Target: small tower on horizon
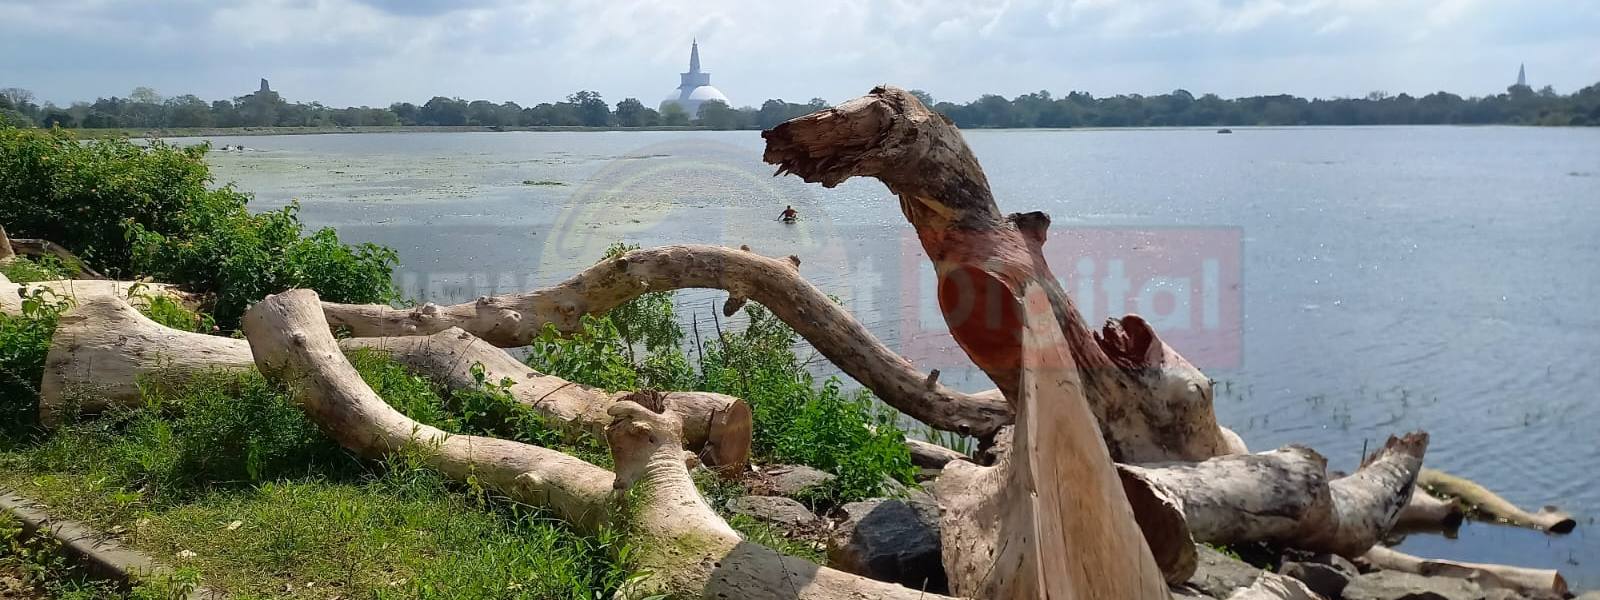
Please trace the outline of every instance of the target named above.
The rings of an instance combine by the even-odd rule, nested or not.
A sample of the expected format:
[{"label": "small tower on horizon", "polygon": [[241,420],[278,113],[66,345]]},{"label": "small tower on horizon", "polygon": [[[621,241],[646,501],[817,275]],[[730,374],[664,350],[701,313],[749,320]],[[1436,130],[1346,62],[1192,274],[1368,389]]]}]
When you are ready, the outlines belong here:
[{"label": "small tower on horizon", "polygon": [[1518,86],[1526,87],[1525,63],[1523,64],[1519,64],[1519,69],[1516,84]]}]

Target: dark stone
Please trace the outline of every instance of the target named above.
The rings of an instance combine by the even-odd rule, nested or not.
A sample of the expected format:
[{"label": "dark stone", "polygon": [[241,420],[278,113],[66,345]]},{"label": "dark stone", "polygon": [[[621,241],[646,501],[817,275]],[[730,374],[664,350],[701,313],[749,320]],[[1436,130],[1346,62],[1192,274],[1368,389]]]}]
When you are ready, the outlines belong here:
[{"label": "dark stone", "polygon": [[1284,562],[1279,569],[1279,574],[1304,582],[1309,589],[1326,598],[1339,598],[1352,577],[1356,575],[1353,569],[1348,573],[1333,565],[1312,562]]},{"label": "dark stone", "polygon": [[1481,600],[1492,597],[1477,585],[1464,579],[1445,577],[1428,577],[1395,571],[1378,571],[1357,576],[1350,581],[1343,591],[1343,597],[1347,600]]},{"label": "dark stone", "polygon": [[765,472],[765,483],[774,495],[788,496],[793,497],[813,488],[823,485],[834,479],[834,475],[810,467],[799,465],[781,465],[769,467]]},{"label": "dark stone", "polygon": [[820,519],[805,506],[796,500],[780,496],[744,496],[729,501],[728,508],[734,513],[747,515],[758,520],[774,523],[790,527],[801,527],[813,525]]},{"label": "dark stone", "polygon": [[1228,556],[1204,544],[1198,544],[1197,549],[1197,567],[1195,573],[1188,582],[1188,586],[1214,598],[1227,598],[1235,589],[1251,586],[1263,570]]},{"label": "dark stone", "polygon": [[903,500],[874,500],[845,504],[842,509],[846,516],[829,537],[827,552],[829,565],[845,571],[934,593],[944,593],[949,590],[942,562],[940,536],[938,526],[939,513],[937,505],[918,499]]}]

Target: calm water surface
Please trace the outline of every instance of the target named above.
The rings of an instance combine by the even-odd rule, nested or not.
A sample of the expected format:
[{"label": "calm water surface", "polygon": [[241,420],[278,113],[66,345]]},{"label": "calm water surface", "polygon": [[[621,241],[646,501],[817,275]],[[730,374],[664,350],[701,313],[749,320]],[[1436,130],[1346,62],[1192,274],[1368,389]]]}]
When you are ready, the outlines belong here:
[{"label": "calm water surface", "polygon": [[[1600,129],[1398,128],[1240,129],[1228,136],[1206,130],[978,131],[966,133],[1005,211],[1045,210],[1053,217],[1051,259],[1059,276],[1086,264],[1103,276],[1113,261],[1150,266],[1153,312],[1175,315],[1176,298],[1192,299],[1193,321],[1166,321],[1163,334],[1218,381],[1217,414],[1257,451],[1299,442],[1326,454],[1333,469],[1353,469],[1363,452],[1391,434],[1420,428],[1433,434],[1427,463],[1483,482],[1525,508],[1557,504],[1581,518],[1577,533],[1561,536],[1469,523],[1456,539],[1414,534],[1403,546],[1418,555],[1561,568],[1578,589],[1600,589],[1600,486],[1594,479],[1600,464],[1600,310]],[[960,388],[989,388],[952,347],[931,304],[931,272],[890,194],[876,181],[852,181],[830,190],[771,175],[754,132],[521,133],[332,135],[212,138],[214,144],[249,148],[212,154],[219,178],[256,194],[258,207],[276,207],[298,198],[308,222],[336,227],[348,239],[385,243],[401,252],[400,286],[411,296],[441,303],[549,284],[590,263],[612,242],[748,244],[763,254],[801,256],[803,275],[843,301],[879,337]],[[696,290],[679,294],[685,318],[712,332],[711,307],[721,294]],[[805,218],[796,226],[773,222],[785,204],[794,204]],[[1218,268],[1207,286],[1206,260]]]}]

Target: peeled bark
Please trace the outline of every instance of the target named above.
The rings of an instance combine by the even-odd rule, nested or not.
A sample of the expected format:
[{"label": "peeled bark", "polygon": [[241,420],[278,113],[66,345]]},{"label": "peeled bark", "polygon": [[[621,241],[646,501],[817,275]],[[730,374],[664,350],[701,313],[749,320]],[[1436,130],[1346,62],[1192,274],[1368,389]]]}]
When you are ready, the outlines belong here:
[{"label": "peeled bark", "polygon": [[599,315],[645,293],[687,288],[726,289],[730,295],[723,311],[730,316],[749,299],[764,305],[839,368],[899,411],[938,429],[985,437],[1012,420],[1005,403],[995,394],[965,394],[938,384],[936,376],[923,375],[907,360],[888,349],[846,311],[798,274],[798,259],[783,260],[764,257],[750,251],[703,245],[677,245],[634,251],[601,262],[556,286],[524,293],[480,298],[474,302],[445,306],[429,304],[411,310],[378,305],[325,305],[329,322],[359,337],[424,336],[456,326],[501,348],[528,345],[548,324],[565,333],[578,332],[582,315]]},{"label": "peeled bark", "polygon": [[[624,590],[625,597],[660,592],[686,597],[723,598],[793,598],[814,600],[945,598],[824,568],[743,540],[709,508],[696,491],[682,459],[681,425],[675,414],[655,412],[632,402],[617,402],[609,410],[617,423],[607,432],[618,474],[556,451],[493,438],[450,434],[411,420],[387,405],[367,387],[339,350],[314,292],[296,290],[268,297],[248,310],[243,325],[260,371],[292,388],[307,414],[343,446],[364,456],[382,456],[407,448],[424,448],[423,461],[450,477],[464,481],[469,477],[514,501],[547,508],[583,531],[596,532],[603,524],[625,525],[647,539],[631,557],[651,575]],[[641,492],[633,503],[632,518],[618,504],[612,490],[624,490],[639,484]]]},{"label": "peeled bark", "polygon": [[1533,513],[1528,512],[1473,481],[1434,469],[1424,469],[1419,478],[1420,485],[1436,493],[1455,498],[1468,507],[1472,515],[1483,515],[1497,521],[1553,533],[1569,533],[1575,528],[1576,522],[1569,514],[1553,506],[1546,506]]},{"label": "peeled bark", "polygon": [[1197,463],[1171,463],[1140,465],[1118,465],[1130,495],[1150,494],[1173,499],[1195,541],[1216,544],[1266,542],[1285,547],[1357,557],[1373,546],[1393,527],[1413,491],[1427,443],[1427,435],[1419,432],[1392,438],[1351,475],[1329,481],[1325,459],[1312,450],[1294,445],[1258,454],[1222,456]]},{"label": "peeled bark", "polygon": [[1163,571],[1145,540],[1154,533],[1140,531],[1084,396],[1082,386],[1043,290],[1031,285],[1025,295],[1020,378],[1011,396],[1017,417],[1011,448],[994,466],[980,466],[963,461],[950,462],[932,489],[941,506],[942,555],[953,593],[976,598],[1167,598],[1167,582],[1185,582],[1194,572],[1194,544],[1185,536],[1178,540],[1189,552]]},{"label": "peeled bark", "polygon": [[864,97],[786,122],[762,134],[768,143],[763,159],[808,181],[832,188],[850,177],[875,177],[899,197],[902,212],[913,226],[936,271],[939,304],[955,340],[1009,398],[1021,385],[1020,348],[1015,300],[1030,281],[1039,284],[1048,295],[1090,405],[1113,459],[1123,461],[1201,460],[1229,452],[1234,446],[1215,423],[1211,381],[1161,340],[1143,319],[1133,315],[1109,322],[1098,334],[1091,331],[1048,267],[1042,253],[1050,218],[1041,212],[1001,215],[980,165],[950,120],[924,107],[914,96],[898,88],[880,86]]},{"label": "peeled bark", "polygon": [[[339,342],[343,349],[369,348],[383,352],[399,363],[439,384],[452,389],[469,389],[477,385],[479,372],[490,385],[508,379],[514,383],[509,391],[516,400],[550,420],[575,432],[588,432],[603,440],[606,427],[613,421],[607,410],[627,393],[612,393],[534,371],[505,352],[458,328],[452,328],[430,336],[346,339]],[[748,463],[751,444],[752,414],[748,405],[738,398],[709,392],[665,392],[669,407],[683,424],[685,448],[697,453],[703,462],[716,467],[737,467]]]},{"label": "peeled bark", "polygon": [[[41,424],[52,427],[64,417],[63,410],[94,413],[112,406],[134,406],[141,402],[139,384],[160,373],[163,378],[185,380],[207,371],[219,370],[242,371],[250,368],[253,360],[245,341],[166,328],[142,315],[119,294],[83,293],[76,297],[77,304],[61,315],[47,355],[40,390],[39,415]],[[119,282],[97,281],[93,284],[110,284]]]},{"label": "peeled bark", "polygon": [[1564,597],[1569,591],[1563,576],[1555,569],[1536,569],[1506,565],[1459,562],[1447,560],[1422,558],[1377,545],[1361,557],[1374,567],[1433,577],[1452,577],[1472,580],[1485,589],[1497,588],[1540,597]]}]

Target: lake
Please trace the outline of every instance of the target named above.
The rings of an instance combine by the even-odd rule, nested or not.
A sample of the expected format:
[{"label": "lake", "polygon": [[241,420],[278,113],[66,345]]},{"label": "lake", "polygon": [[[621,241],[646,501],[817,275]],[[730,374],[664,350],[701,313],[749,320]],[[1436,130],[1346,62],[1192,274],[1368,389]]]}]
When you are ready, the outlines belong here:
[{"label": "lake", "polygon": [[[1580,518],[1577,532],[1562,537],[1480,523],[1464,525],[1457,539],[1413,534],[1402,547],[1418,555],[1562,569],[1576,589],[1600,589],[1600,535],[1593,531],[1600,508],[1600,398],[1600,147],[1600,129],[1349,127],[1234,130],[1230,136],[1197,129],[966,132],[1005,211],[1044,210],[1053,217],[1049,258],[1093,322],[1129,310],[1153,315],[1164,338],[1218,381],[1216,413],[1257,451],[1297,442],[1321,451],[1335,469],[1350,470],[1389,434],[1422,428],[1432,434],[1427,464],[1482,482],[1528,510],[1554,503]],[[894,199],[877,181],[851,181],[831,190],[769,175],[756,132],[516,132],[218,137],[212,143],[246,147],[211,154],[218,178],[255,193],[259,209],[300,201],[307,222],[336,227],[344,238],[396,247],[403,263],[396,281],[410,297],[446,303],[553,283],[594,261],[612,242],[747,244],[764,255],[801,257],[803,275],[845,303],[876,335],[952,385],[973,391],[989,387],[954,348],[932,304],[932,273]],[[680,311],[703,332],[715,331],[711,312],[721,293],[680,292]],[[803,217],[795,226],[775,222],[784,205],[794,205]]]}]

